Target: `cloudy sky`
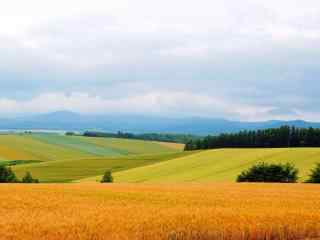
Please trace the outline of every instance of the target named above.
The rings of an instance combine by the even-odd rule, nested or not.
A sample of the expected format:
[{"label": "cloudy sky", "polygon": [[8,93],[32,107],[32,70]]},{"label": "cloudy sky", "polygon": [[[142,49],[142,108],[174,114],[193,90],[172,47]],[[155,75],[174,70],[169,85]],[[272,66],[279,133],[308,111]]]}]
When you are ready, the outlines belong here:
[{"label": "cloudy sky", "polygon": [[112,112],[152,114],[166,116],[199,116],[246,120],[250,121],[270,119],[302,119],[320,121],[320,77],[320,0],[241,0],[200,0],[196,1],[180,0],[132,0],[58,0],[54,1],[44,0],[10,0],[2,3],[0,10],[0,116],[37,113],[66,110],[91,114]]}]

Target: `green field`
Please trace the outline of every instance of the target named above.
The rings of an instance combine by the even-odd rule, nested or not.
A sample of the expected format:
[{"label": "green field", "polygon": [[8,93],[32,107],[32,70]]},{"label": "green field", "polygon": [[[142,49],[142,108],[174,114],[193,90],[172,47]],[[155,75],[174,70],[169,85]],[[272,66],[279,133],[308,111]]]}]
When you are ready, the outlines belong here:
[{"label": "green field", "polygon": [[171,148],[170,145],[166,146],[160,143],[135,140],[118,139],[108,138],[100,138],[74,137],[55,134],[13,134],[9,135],[0,135],[0,160],[36,160],[43,161],[58,160],[75,159],[93,157],[102,157],[106,156],[110,157],[119,156],[124,156],[136,154],[167,153],[170,153],[178,151],[174,143]]},{"label": "green field", "polygon": [[191,154],[190,152],[179,152],[175,153],[165,153],[149,155],[135,155],[119,157],[108,157],[90,158],[67,160],[51,161],[40,163],[22,165],[18,165],[12,168],[20,178],[27,171],[29,171],[43,182],[65,182],[76,181],[81,179],[99,175],[102,175],[106,170],[110,170],[114,173],[132,168],[144,166],[177,158]]},{"label": "green field", "polygon": [[73,136],[69,136],[42,134],[34,135],[33,134],[32,138],[48,144],[69,149],[74,149],[80,153],[97,156],[120,156],[138,154],[168,153],[177,151],[173,148],[175,147],[165,146],[156,142],[152,142],[137,140],[132,140],[116,138],[101,138],[89,137]]},{"label": "green field", "polygon": [[73,148],[68,148],[56,145],[49,144],[46,142],[38,139],[32,135],[0,135],[0,159],[9,160],[35,160],[46,161],[63,159],[76,158],[89,157],[93,155]]},{"label": "green field", "polygon": [[43,182],[66,182],[97,175],[102,174],[105,170],[110,169],[114,172],[140,166],[142,166],[178,157],[182,154],[183,145],[155,142],[150,142],[138,140],[134,140],[107,138],[93,138],[77,136],[67,136],[56,134],[12,134],[8,135],[0,135],[0,165],[12,165],[20,178],[26,171],[29,171]]},{"label": "green field", "polygon": [[183,152],[183,145],[157,142],[109,138],[93,138],[77,136],[66,136],[55,134],[13,134],[9,135],[0,135],[0,165],[10,165],[20,178],[26,171],[30,171],[34,177],[39,178],[41,182],[62,182],[95,181],[100,180],[103,173],[110,168],[116,182],[178,183],[183,182],[209,182],[213,181],[224,182],[235,181],[237,175],[243,170],[258,162],[291,162],[300,170],[300,181],[305,180],[315,163],[320,162],[320,148],[295,148],[257,149],[224,149],[190,152]]},{"label": "green field", "polygon": [[301,182],[308,176],[310,168],[314,167],[315,163],[320,162],[320,148],[290,148],[292,149],[281,148],[277,149],[230,149],[210,150],[197,153],[192,155],[179,158],[172,160],[130,170],[119,172],[114,175],[116,182],[195,182],[224,181],[235,181],[237,175],[243,170],[258,162],[280,162],[284,163],[289,162],[294,164],[300,170]]}]

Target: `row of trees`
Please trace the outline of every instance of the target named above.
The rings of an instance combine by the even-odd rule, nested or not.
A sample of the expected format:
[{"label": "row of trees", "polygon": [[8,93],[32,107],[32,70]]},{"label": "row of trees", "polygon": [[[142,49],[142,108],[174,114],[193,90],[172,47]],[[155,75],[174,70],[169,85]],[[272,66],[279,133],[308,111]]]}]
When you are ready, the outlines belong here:
[{"label": "row of trees", "polygon": [[[259,163],[240,173],[237,178],[237,182],[272,182],[289,183],[293,183],[297,182],[298,178],[298,174],[299,172],[297,168],[292,164],[286,163],[288,164],[271,164],[263,162]],[[306,182],[309,183],[320,183],[320,163],[318,163],[314,169],[312,169],[308,179]]]},{"label": "row of trees", "polygon": [[10,167],[2,166],[0,166],[0,183],[39,183],[39,180],[33,178],[30,172],[26,172],[25,176],[21,179],[23,180],[19,180],[16,175],[12,170]]},{"label": "row of trees", "polygon": [[237,133],[223,134],[216,136],[208,136],[202,139],[192,140],[187,143],[184,150],[213,149],[211,148],[246,147],[320,147],[320,129],[308,128],[298,128],[287,126],[281,126],[283,127],[270,129],[253,131],[241,131]]},{"label": "row of trees", "polygon": [[[97,137],[116,138],[133,139],[151,141],[173,142],[180,143],[186,143],[192,140],[196,140],[201,138],[193,135],[184,134],[180,134],[152,133],[146,133],[138,134],[122,132],[120,131],[116,133],[99,132],[93,131],[87,131],[83,133],[83,136],[90,137]],[[66,133],[66,135],[71,135],[70,131],[69,133]]]}]

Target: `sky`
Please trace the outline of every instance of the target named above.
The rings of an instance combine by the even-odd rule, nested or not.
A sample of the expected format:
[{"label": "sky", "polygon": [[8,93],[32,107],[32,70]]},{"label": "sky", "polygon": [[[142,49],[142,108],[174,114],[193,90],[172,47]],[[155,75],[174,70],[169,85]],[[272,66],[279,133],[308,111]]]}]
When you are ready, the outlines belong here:
[{"label": "sky", "polygon": [[256,121],[274,119],[301,119],[320,122],[319,99],[320,87],[320,2],[316,0],[241,0],[200,0],[196,1],[180,0],[164,0],[160,1],[148,0],[70,0],[66,1],[32,0],[25,1],[12,0],[1,3],[0,14],[0,116],[42,113],[65,110],[88,114],[129,113],[175,117],[195,116],[248,121]]}]

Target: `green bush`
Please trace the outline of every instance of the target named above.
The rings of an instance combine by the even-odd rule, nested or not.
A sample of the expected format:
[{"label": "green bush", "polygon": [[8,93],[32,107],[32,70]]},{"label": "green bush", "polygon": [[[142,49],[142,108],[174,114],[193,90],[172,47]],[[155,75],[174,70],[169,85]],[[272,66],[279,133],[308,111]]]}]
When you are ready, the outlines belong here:
[{"label": "green bush", "polygon": [[31,174],[30,172],[26,172],[25,176],[22,178],[22,183],[39,183],[39,180],[38,179],[34,179]]},{"label": "green bush", "polygon": [[292,183],[297,182],[298,176],[298,169],[295,168],[294,165],[288,163],[286,164],[270,164],[262,162],[257,164],[253,166],[247,170],[243,171],[237,178],[237,182],[271,182]]},{"label": "green bush", "polygon": [[18,181],[18,180],[15,174],[11,169],[10,167],[0,166],[0,183],[17,183]]},{"label": "green bush", "polygon": [[109,170],[107,170],[104,175],[100,182],[103,183],[112,183],[113,181],[112,172]]},{"label": "green bush", "polygon": [[310,183],[320,183],[320,163],[317,163],[314,169],[311,170],[311,174],[309,175],[309,179],[305,182]]}]

